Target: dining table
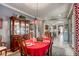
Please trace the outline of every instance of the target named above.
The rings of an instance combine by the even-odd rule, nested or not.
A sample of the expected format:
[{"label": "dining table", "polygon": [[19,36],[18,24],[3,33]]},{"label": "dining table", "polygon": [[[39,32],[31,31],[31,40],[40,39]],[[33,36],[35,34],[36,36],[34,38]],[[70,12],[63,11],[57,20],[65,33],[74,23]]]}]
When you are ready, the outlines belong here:
[{"label": "dining table", "polygon": [[25,49],[25,53],[27,51],[28,54],[32,56],[45,56],[48,51],[50,44],[50,39],[48,38],[43,38],[43,41],[42,42],[38,41],[37,40],[36,38],[32,38],[28,40],[25,40],[25,45],[26,43]]}]

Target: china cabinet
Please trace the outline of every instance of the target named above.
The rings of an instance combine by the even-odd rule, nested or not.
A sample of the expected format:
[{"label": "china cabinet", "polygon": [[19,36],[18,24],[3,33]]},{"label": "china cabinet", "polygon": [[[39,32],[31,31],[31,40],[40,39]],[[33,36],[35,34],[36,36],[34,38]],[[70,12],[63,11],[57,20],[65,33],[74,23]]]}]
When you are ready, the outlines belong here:
[{"label": "china cabinet", "polygon": [[20,36],[24,38],[25,39],[27,39],[23,37],[25,36],[29,37],[27,36],[29,33],[29,20],[22,19],[18,17],[12,16],[11,18],[10,16],[11,22],[10,21],[11,25],[10,23],[11,27],[11,33],[10,31],[11,35],[10,37],[12,38],[10,38],[11,40],[10,39],[11,43],[10,47],[12,51],[16,51],[18,48],[18,44],[17,41],[19,36],[20,38]]}]

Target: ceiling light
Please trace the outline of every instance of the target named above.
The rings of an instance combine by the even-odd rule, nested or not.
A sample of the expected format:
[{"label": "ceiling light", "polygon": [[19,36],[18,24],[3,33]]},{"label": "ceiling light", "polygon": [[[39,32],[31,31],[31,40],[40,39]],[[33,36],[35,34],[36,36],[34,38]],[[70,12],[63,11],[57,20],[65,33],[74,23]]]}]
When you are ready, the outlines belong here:
[{"label": "ceiling light", "polygon": [[61,17],[63,15],[59,14],[58,16]]}]

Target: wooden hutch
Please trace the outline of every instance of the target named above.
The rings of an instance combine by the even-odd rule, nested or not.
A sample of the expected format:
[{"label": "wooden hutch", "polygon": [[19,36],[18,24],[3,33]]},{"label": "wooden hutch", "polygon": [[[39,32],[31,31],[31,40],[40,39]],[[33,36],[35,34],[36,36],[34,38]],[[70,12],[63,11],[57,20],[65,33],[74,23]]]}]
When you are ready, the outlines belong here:
[{"label": "wooden hutch", "polygon": [[[22,19],[15,16],[11,16],[10,18],[11,20],[10,24],[11,22],[10,26],[11,24],[11,33],[10,31],[11,35],[10,33],[11,37],[10,35],[11,43],[10,47],[11,51],[16,51],[18,49],[18,45],[17,41],[18,37],[22,36],[24,39],[27,39],[26,36],[28,37],[27,35],[29,35],[29,31],[30,21],[28,20]],[[29,38],[30,38],[31,37],[29,37]]]}]

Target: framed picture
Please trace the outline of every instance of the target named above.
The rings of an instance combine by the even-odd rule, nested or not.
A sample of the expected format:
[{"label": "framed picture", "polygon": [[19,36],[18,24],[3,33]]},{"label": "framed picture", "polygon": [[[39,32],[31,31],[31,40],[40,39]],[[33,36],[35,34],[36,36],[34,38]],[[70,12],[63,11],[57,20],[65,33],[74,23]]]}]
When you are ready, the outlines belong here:
[{"label": "framed picture", "polygon": [[56,29],[56,25],[55,26],[54,24],[53,29]]},{"label": "framed picture", "polygon": [[2,29],[2,18],[0,18],[0,29]]}]

